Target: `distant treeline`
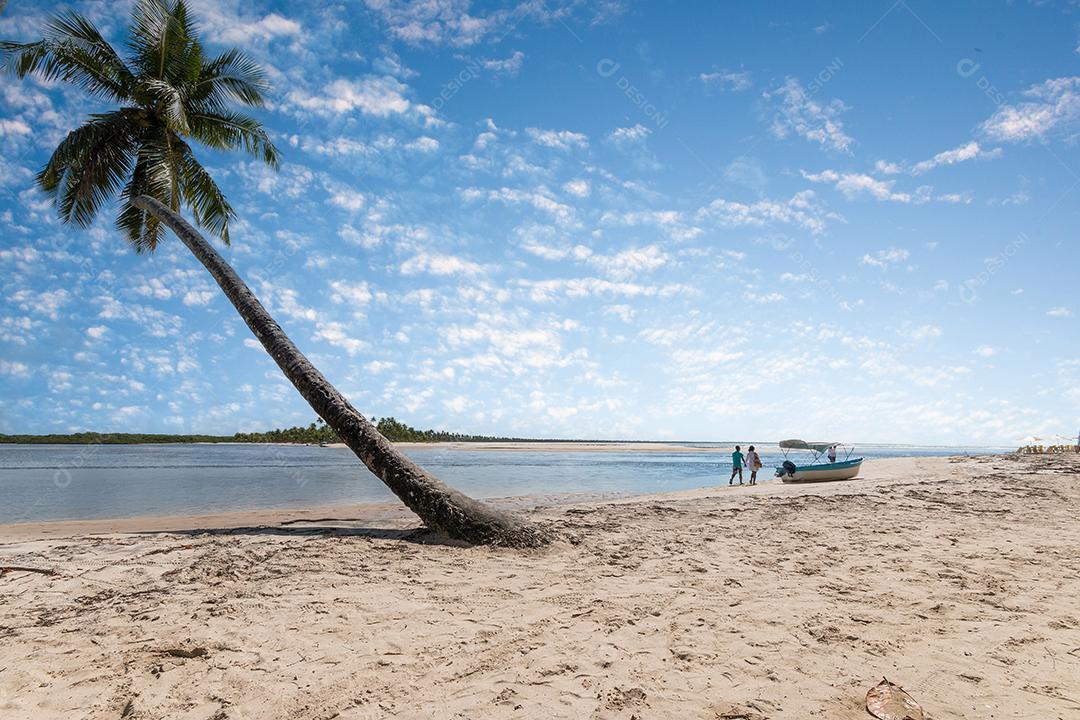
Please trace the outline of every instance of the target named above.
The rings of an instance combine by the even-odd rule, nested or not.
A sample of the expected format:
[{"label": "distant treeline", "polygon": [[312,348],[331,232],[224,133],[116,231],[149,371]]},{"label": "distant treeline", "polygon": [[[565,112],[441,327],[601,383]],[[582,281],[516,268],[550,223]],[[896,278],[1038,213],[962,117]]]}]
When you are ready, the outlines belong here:
[{"label": "distant treeline", "polygon": [[[380,433],[393,442],[459,442],[510,441],[516,438],[510,438],[463,434],[444,431],[416,429],[391,417],[371,419]],[[232,440],[237,442],[272,443],[328,443],[341,442],[337,435],[320,419],[306,427],[294,427],[259,433],[237,433]]]},{"label": "distant treeline", "polygon": [[[171,443],[217,443],[228,442],[251,443],[331,443],[340,442],[338,436],[320,419],[305,427],[299,426],[262,432],[240,433],[231,436],[124,433],[103,433],[87,432],[68,434],[30,435],[0,435],[0,443],[35,444],[148,444]],[[470,435],[436,430],[418,430],[391,417],[379,419],[371,418],[379,431],[390,440],[396,442],[471,442],[520,440],[515,438]]]},{"label": "distant treeline", "polygon": [[108,433],[82,432],[69,434],[27,435],[10,435],[0,434],[0,443],[35,444],[140,444],[218,442],[236,442],[235,438],[230,436],[127,433]]}]

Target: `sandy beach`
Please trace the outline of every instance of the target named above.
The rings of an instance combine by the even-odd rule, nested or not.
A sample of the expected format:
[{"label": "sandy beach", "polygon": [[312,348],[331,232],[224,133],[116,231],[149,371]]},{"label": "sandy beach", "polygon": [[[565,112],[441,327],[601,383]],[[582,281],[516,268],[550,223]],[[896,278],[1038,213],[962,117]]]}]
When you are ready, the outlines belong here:
[{"label": "sandy beach", "polygon": [[723,488],[531,510],[531,515],[563,537],[550,548],[533,552],[455,547],[416,534],[413,518],[394,507],[344,508],[0,528],[0,565],[55,573],[15,569],[0,573],[0,718],[370,719],[377,718],[863,718],[865,692],[884,676],[906,688],[932,718],[1079,718],[1080,697],[1080,457],[995,457],[869,460],[860,479],[844,483]]}]

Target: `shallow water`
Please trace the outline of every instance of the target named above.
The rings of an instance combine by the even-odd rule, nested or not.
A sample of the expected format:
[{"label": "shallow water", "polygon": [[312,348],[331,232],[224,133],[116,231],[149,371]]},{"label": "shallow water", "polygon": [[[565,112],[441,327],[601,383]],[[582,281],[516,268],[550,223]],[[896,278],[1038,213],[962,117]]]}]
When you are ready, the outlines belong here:
[{"label": "shallow water", "polygon": [[[394,501],[392,494],[346,449],[280,445],[0,445],[0,523],[68,519],[91,519],[153,515],[183,515],[258,509]],[[413,459],[462,491],[476,497],[534,496],[539,501],[676,491],[727,483],[731,458],[724,452],[604,452],[478,451],[419,448],[407,451]],[[940,456],[1002,452],[1002,448],[936,448],[891,446],[860,446],[852,457]],[[763,454],[759,481],[769,482],[781,456]],[[697,443],[695,447],[731,447],[726,444]]]}]

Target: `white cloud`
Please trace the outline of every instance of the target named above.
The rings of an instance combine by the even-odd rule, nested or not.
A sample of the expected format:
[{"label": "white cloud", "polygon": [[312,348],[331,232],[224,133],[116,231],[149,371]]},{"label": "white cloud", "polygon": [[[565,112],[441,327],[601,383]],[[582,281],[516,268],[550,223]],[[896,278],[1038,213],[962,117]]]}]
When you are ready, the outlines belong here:
[{"label": "white cloud", "polygon": [[752,85],[751,74],[747,71],[732,71],[725,69],[709,73],[702,73],[698,76],[700,80],[710,86],[714,86],[724,90],[743,91],[750,89]]},{"label": "white cloud", "polygon": [[632,279],[640,274],[655,270],[667,264],[670,257],[656,245],[650,245],[645,247],[630,249],[608,255],[597,255],[591,254],[587,256],[587,262],[594,265],[606,275],[617,280],[627,280]]},{"label": "white cloud", "polygon": [[471,403],[467,397],[463,395],[459,395],[443,401],[443,406],[448,410],[455,413],[460,413],[466,410]]},{"label": "white cloud", "polygon": [[920,174],[941,165],[950,165],[974,159],[993,159],[1001,156],[1002,152],[1001,148],[994,148],[989,150],[982,148],[977,141],[972,141],[957,148],[939,153],[930,159],[915,164],[912,168],[913,174]]},{"label": "white cloud", "polygon": [[460,275],[472,276],[481,273],[483,268],[477,264],[452,255],[436,254],[423,251],[415,256],[403,262],[400,267],[401,273],[407,275],[426,273],[439,276]]},{"label": "white cloud", "polygon": [[36,292],[29,289],[20,289],[8,297],[19,309],[25,312],[32,312],[45,315],[54,320],[58,319],[60,308],[64,307],[71,298],[71,294],[66,290],[62,288],[56,290]]},{"label": "white cloud", "polygon": [[588,137],[583,134],[567,130],[559,131],[530,127],[526,129],[526,133],[536,144],[561,150],[569,150],[573,148],[588,148]]},{"label": "white cloud", "polygon": [[574,210],[569,206],[558,202],[551,195],[549,190],[542,186],[533,191],[528,191],[504,187],[497,189],[487,190],[476,188],[467,188],[461,191],[462,197],[468,201],[480,199],[485,199],[502,202],[509,204],[526,204],[531,205],[537,209],[549,214],[560,224],[574,224]]},{"label": "white cloud", "polygon": [[1029,101],[1003,106],[990,118],[982,124],[981,129],[990,139],[1009,142],[1015,142],[1044,137],[1055,130],[1071,128],[1080,116],[1080,77],[1074,76],[1048,80],[1027,89],[1023,94]]},{"label": "white cloud", "polygon": [[672,239],[679,241],[693,240],[704,232],[699,228],[688,223],[681,212],[674,210],[632,210],[625,212],[604,212],[600,219],[602,224],[619,224],[634,227],[646,225],[652,225],[658,227]]},{"label": "white cloud", "polygon": [[1047,311],[1047,315],[1052,317],[1065,318],[1071,317],[1073,313],[1068,307],[1060,306]]},{"label": "white cloud", "polygon": [[321,322],[316,325],[317,331],[313,336],[313,340],[322,340],[336,347],[342,348],[351,356],[363,352],[367,347],[367,343],[349,336],[344,325],[337,322]]},{"label": "white cloud", "polygon": [[516,76],[522,67],[525,55],[522,51],[514,51],[510,57],[503,59],[482,59],[480,62],[484,69],[499,75]]},{"label": "white cloud", "polygon": [[653,132],[648,128],[639,123],[629,127],[621,127],[617,128],[610,133],[608,138],[612,143],[622,146],[639,143],[644,140]]},{"label": "white cloud", "polygon": [[429,0],[422,2],[411,0],[366,0],[367,6],[381,17],[391,35],[412,45],[449,45],[457,47],[471,46],[491,38],[501,39],[527,18],[540,22],[549,22],[569,18],[572,4],[560,2],[525,2],[483,13],[474,14],[471,0]]},{"label": "white cloud", "polygon": [[589,197],[590,186],[588,180],[570,180],[562,184],[563,190],[572,195],[580,198]]},{"label": "white cloud", "polygon": [[385,371],[390,370],[396,367],[396,363],[387,361],[374,360],[374,361],[369,362],[363,366],[365,371],[372,374],[378,374]]},{"label": "white cloud", "polygon": [[784,301],[786,298],[783,294],[775,292],[765,293],[757,293],[748,291],[744,293],[744,299],[750,302],[761,304],[770,304]]},{"label": "white cloud", "polygon": [[259,284],[261,294],[266,299],[268,303],[272,303],[275,310],[295,320],[302,320],[312,322],[318,320],[319,314],[315,309],[302,305],[299,301],[299,296],[297,292],[290,288],[278,286],[271,282],[263,280]]},{"label": "white cloud", "polygon": [[208,304],[213,298],[215,294],[212,290],[206,289],[193,289],[186,292],[182,299],[183,304],[189,306],[203,306]]},{"label": "white cloud", "polygon": [[30,376],[30,372],[29,368],[25,363],[0,359],[0,374],[5,375],[9,375],[13,377],[26,378]]},{"label": "white cloud", "polygon": [[299,37],[302,33],[302,27],[298,22],[284,17],[276,13],[271,13],[255,21],[245,20],[240,18],[230,19],[225,23],[205,23],[208,35],[218,42],[223,44],[248,45],[257,40],[265,41],[280,37]]},{"label": "white cloud", "polygon": [[368,304],[371,300],[373,296],[367,283],[362,281],[358,283],[351,284],[343,280],[335,280],[330,283],[332,301],[337,304],[347,304],[355,306],[363,306]]},{"label": "white cloud", "polygon": [[405,96],[408,87],[391,76],[368,75],[357,80],[337,79],[326,85],[320,95],[312,95],[301,89],[294,89],[287,96],[288,101],[300,109],[322,115],[334,115],[347,114],[357,109],[364,114],[380,117],[387,117],[408,112],[413,106]]},{"label": "white cloud", "polygon": [[875,171],[881,174],[887,175],[898,174],[904,170],[899,164],[885,161],[883,160],[878,160],[875,164]]},{"label": "white cloud", "polygon": [[351,212],[357,211],[363,208],[365,204],[365,195],[347,188],[341,188],[331,193],[327,202]]},{"label": "white cloud", "polygon": [[726,226],[764,226],[775,223],[791,224],[816,233],[824,231],[827,219],[839,219],[836,215],[826,212],[814,202],[814,191],[806,190],[798,193],[787,201],[763,200],[750,204],[719,199],[713,201],[698,212],[699,218],[711,218]]},{"label": "white cloud", "polygon": [[860,261],[861,264],[885,269],[891,265],[907,261],[911,255],[908,250],[900,248],[888,248],[890,249],[877,251],[873,256],[865,254]]},{"label": "white cloud", "polygon": [[32,129],[26,123],[19,119],[0,118],[0,137],[11,137],[28,136],[32,134]]},{"label": "white cloud", "polygon": [[996,348],[987,345],[983,345],[975,349],[974,352],[977,355],[981,357],[987,358],[995,356],[998,352]]},{"label": "white cloud", "polygon": [[630,323],[636,314],[635,309],[626,304],[614,304],[605,306],[603,310],[604,314],[613,315],[619,318],[625,323]]},{"label": "white cloud", "polygon": [[107,333],[109,329],[105,326],[92,326],[87,328],[86,332],[89,337],[93,339],[102,339]]},{"label": "white cloud", "polygon": [[844,132],[843,124],[838,118],[847,108],[841,101],[836,100],[824,105],[814,100],[797,79],[789,77],[780,87],[773,91],[764,93],[766,100],[778,100],[778,105],[770,130],[778,138],[785,138],[792,133],[825,147],[843,152],[849,152],[854,140]]},{"label": "white cloud", "polygon": [[912,195],[907,193],[897,193],[892,190],[895,181],[883,181],[864,174],[852,173],[839,173],[833,170],[826,170],[819,173],[813,174],[802,171],[803,177],[811,182],[824,183],[833,183],[835,188],[850,199],[862,194],[868,194],[877,199],[890,201],[907,203],[913,200]]},{"label": "white cloud", "polygon": [[919,342],[934,338],[940,337],[944,334],[940,327],[932,325],[927,324],[907,329],[902,333],[914,341]]},{"label": "white cloud", "polygon": [[536,302],[551,302],[561,296],[574,299],[596,296],[641,297],[657,297],[666,298],[681,294],[692,294],[694,290],[682,284],[670,284],[662,286],[649,285],[627,282],[617,282],[594,277],[542,280],[517,280],[516,284],[526,290],[530,298]]},{"label": "white cloud", "polygon": [[426,136],[423,136],[403,146],[406,149],[421,152],[433,152],[439,149],[440,145],[439,141],[434,138]]}]

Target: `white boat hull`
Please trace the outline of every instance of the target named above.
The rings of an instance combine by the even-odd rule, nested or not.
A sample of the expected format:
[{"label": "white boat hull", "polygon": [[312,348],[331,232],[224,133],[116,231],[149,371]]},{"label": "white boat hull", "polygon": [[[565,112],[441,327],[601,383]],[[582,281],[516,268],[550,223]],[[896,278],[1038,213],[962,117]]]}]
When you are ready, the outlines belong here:
[{"label": "white boat hull", "polygon": [[821,482],[852,479],[857,476],[860,470],[862,459],[855,461],[843,462],[817,466],[807,466],[797,467],[793,474],[784,473],[781,478],[784,483]]}]

